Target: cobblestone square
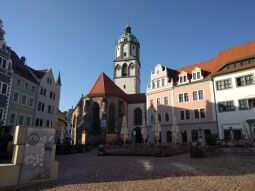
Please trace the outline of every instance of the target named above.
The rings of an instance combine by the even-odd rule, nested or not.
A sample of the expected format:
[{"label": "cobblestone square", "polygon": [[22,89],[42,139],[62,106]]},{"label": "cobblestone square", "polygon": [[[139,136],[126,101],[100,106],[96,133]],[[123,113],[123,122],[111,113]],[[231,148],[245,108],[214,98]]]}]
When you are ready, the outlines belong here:
[{"label": "cobblestone square", "polygon": [[59,162],[59,175],[57,181],[50,183],[30,186],[19,189],[21,191],[32,191],[36,190],[51,191],[59,190],[72,191],[82,190],[91,191],[103,190],[118,191],[118,190],[125,191],[139,190],[144,191],[172,191],[176,190],[189,191],[201,190],[230,191],[234,190],[255,191],[255,155],[245,156],[239,152],[235,153],[231,152],[221,152],[213,154],[207,158],[198,159],[190,158],[189,154],[185,154],[172,157],[129,157],[107,156],[96,156],[96,151],[93,150],[87,153],[68,155],[60,155],[56,157]]}]

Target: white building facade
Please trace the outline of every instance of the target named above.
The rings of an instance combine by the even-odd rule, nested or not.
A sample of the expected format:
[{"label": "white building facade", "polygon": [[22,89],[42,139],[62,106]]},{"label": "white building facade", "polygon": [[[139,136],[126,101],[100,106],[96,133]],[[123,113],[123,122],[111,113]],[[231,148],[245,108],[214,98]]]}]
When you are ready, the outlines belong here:
[{"label": "white building facade", "polygon": [[228,141],[233,140],[246,139],[250,139],[254,138],[255,118],[255,83],[254,79],[255,73],[255,59],[253,59],[254,63],[247,67],[243,66],[239,69],[237,68],[231,71],[225,70],[227,71],[215,75],[214,80],[215,97],[217,108],[217,115],[219,131],[219,138]]}]

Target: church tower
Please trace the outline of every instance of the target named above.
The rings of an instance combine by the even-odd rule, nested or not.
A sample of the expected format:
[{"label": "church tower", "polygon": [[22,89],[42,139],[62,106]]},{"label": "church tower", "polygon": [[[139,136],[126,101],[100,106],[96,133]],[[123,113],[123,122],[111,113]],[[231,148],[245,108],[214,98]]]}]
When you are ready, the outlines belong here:
[{"label": "church tower", "polygon": [[114,71],[114,80],[115,84],[121,88],[125,93],[129,94],[140,93],[140,71],[141,67],[140,62],[140,45],[137,39],[131,32],[131,28],[128,24],[125,28],[124,34],[121,36],[115,46],[115,50]]}]

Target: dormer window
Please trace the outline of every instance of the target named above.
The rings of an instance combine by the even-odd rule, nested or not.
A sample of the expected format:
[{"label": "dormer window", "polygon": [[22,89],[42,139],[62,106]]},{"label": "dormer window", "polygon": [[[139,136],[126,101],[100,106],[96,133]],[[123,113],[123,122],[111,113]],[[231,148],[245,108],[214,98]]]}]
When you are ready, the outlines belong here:
[{"label": "dormer window", "polygon": [[186,83],[187,81],[187,76],[185,74],[184,76],[180,76],[179,79],[179,83],[181,84],[182,83]]},{"label": "dormer window", "polygon": [[198,80],[203,79],[202,72],[200,68],[196,67],[195,67],[192,72],[192,81],[194,81]]},{"label": "dormer window", "polygon": [[192,76],[192,80],[199,80],[201,77],[201,72],[193,72]]}]

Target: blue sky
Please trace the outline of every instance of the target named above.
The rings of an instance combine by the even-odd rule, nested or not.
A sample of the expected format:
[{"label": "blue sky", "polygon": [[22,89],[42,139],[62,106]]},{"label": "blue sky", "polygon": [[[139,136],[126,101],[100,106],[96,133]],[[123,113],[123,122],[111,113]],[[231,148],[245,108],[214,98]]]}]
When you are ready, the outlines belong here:
[{"label": "blue sky", "polygon": [[62,86],[60,106],[60,110],[65,110],[75,105],[82,94],[86,94],[103,70],[112,79],[113,73],[114,47],[128,20],[131,25],[133,34],[139,39],[141,48],[142,80],[141,92],[144,92],[150,79],[150,72],[158,62],[171,68],[177,68],[207,60],[216,56],[219,51],[245,43],[255,39],[255,27],[254,23],[255,13],[255,0],[216,0],[212,1],[204,0],[79,0],[0,0],[0,17],[4,22],[7,44],[21,56],[27,57],[29,65],[36,69],[52,68],[56,76],[60,69],[62,77]]}]

